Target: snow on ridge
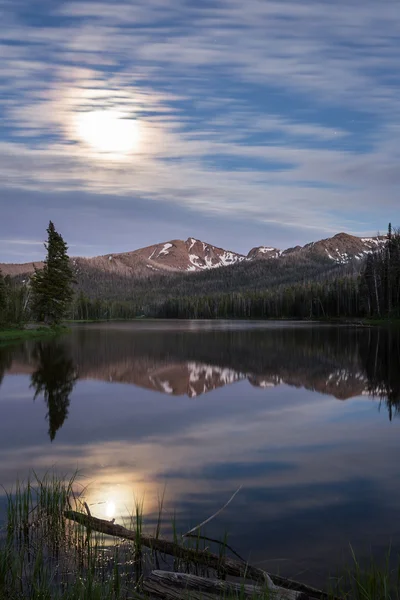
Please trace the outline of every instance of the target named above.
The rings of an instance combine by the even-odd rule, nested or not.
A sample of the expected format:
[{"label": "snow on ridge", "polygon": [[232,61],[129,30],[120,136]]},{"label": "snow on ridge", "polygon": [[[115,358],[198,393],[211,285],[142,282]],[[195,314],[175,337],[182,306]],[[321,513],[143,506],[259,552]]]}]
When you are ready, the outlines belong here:
[{"label": "snow on ridge", "polygon": [[276,250],[275,248],[271,247],[261,247],[257,250],[262,253],[266,253],[271,252]]},{"label": "snow on ridge", "polygon": [[261,246],[252,249],[250,256],[245,257],[245,260],[250,261],[256,259],[260,255],[268,255],[267,258],[274,259],[278,258],[282,255],[283,251],[278,249],[274,247]]},{"label": "snow on ridge", "polygon": [[280,384],[274,383],[276,382],[265,380],[263,380],[257,383],[258,387],[263,388],[273,388],[278,386]]},{"label": "snow on ridge", "polygon": [[213,269],[234,264],[243,261],[246,257],[241,257],[230,251],[225,251],[223,254],[215,256],[216,257],[205,256],[204,259],[194,254],[189,254],[189,261],[191,264],[187,270],[190,271],[196,270],[193,267],[203,270],[209,269]]},{"label": "snow on ridge", "polygon": [[190,238],[190,246],[188,250],[189,253],[190,251],[195,244],[197,240],[193,238]]},{"label": "snow on ridge", "polygon": [[230,384],[245,378],[247,374],[225,367],[221,367],[204,363],[192,362],[188,362],[187,366],[189,373],[189,381],[192,383],[198,382],[202,376],[206,381],[211,380],[216,378],[224,384]]},{"label": "snow on ridge", "polygon": [[238,255],[230,251],[226,251],[221,255],[219,256],[219,260],[220,260],[223,266],[231,265],[232,264],[236,264],[237,262],[241,262],[246,258],[244,257],[238,256]]},{"label": "snow on ridge", "polygon": [[159,382],[164,392],[168,394],[172,394],[173,393],[173,389],[170,384],[167,380],[163,381],[164,380],[160,380]]},{"label": "snow on ridge", "polygon": [[170,243],[165,243],[162,250],[158,253],[158,256],[163,255],[167,255],[169,254],[168,250],[174,246]]},{"label": "snow on ridge", "polygon": [[325,250],[329,258],[338,264],[345,264],[353,259],[360,260],[366,256],[373,253],[386,243],[386,238],[378,239],[380,238],[359,238],[363,245],[363,249],[362,249],[357,252],[351,252],[341,251],[338,247],[333,251],[334,257],[326,247]]},{"label": "snow on ridge", "polygon": [[197,255],[193,254],[189,254],[189,260],[194,267],[197,267],[204,270],[205,266],[201,264],[199,264],[200,259]]},{"label": "snow on ridge", "polygon": [[368,238],[361,238],[361,241],[365,243],[372,243],[378,246],[383,244],[386,243],[386,238],[381,238],[383,239],[377,238],[370,238],[366,237]]}]

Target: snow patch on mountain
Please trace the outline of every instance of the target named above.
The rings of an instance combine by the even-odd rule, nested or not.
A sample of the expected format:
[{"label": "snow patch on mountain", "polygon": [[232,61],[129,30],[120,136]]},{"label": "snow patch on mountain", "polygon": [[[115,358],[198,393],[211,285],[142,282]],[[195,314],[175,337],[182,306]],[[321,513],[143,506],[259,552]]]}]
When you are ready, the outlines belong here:
[{"label": "snow patch on mountain", "polygon": [[158,256],[164,255],[168,255],[169,254],[168,250],[174,246],[170,243],[165,243],[162,250],[159,252]]}]

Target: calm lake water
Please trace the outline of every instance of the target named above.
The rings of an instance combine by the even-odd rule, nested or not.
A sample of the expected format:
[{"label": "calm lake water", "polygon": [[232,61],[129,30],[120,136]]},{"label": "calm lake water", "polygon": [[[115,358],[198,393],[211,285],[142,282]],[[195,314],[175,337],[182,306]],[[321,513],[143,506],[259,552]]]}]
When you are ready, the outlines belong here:
[{"label": "calm lake water", "polygon": [[[170,532],[173,514],[182,533],[217,511],[239,486],[243,487],[228,508],[207,527],[207,535],[218,538],[228,531],[230,544],[248,560],[266,569],[317,584],[325,582],[328,574],[350,559],[349,543],[359,553],[381,558],[391,542],[393,553],[400,552],[400,423],[395,410],[400,404],[400,338],[397,332],[375,328],[351,328],[316,325],[248,322],[142,322],[124,324],[99,324],[76,326],[71,333],[57,340],[27,343],[0,349],[0,484],[7,489],[34,469],[40,473],[53,469],[67,475],[79,468],[79,481],[88,486],[86,498],[95,516],[120,519],[132,511],[135,498],[144,500],[145,521],[152,527],[158,507],[158,497],[166,490],[165,536]],[[0,488],[0,509],[5,506],[5,494]]]}]

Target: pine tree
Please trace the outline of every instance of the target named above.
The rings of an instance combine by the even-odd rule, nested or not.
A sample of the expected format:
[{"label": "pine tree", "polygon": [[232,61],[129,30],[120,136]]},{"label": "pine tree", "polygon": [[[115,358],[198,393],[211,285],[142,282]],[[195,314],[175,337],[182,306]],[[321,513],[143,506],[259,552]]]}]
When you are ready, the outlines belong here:
[{"label": "pine tree", "polygon": [[68,248],[62,237],[55,229],[54,224],[50,221],[47,231],[48,235],[48,240],[45,246],[47,250],[47,256],[42,270],[35,270],[35,273],[31,279],[32,301],[33,309],[39,320],[42,320],[51,325],[56,325],[64,318],[73,297],[73,290],[72,286],[74,279],[67,252]]},{"label": "pine tree", "polygon": [[7,296],[7,290],[5,280],[3,276],[1,270],[0,272],[0,324],[5,322],[6,320],[6,316]]},{"label": "pine tree", "polygon": [[391,223],[389,223],[388,228],[387,240],[386,249],[386,278],[387,288],[386,292],[387,296],[386,307],[387,311],[387,315],[390,316],[392,309],[391,297],[392,295],[391,279],[392,275],[391,270],[391,265],[392,227]]}]

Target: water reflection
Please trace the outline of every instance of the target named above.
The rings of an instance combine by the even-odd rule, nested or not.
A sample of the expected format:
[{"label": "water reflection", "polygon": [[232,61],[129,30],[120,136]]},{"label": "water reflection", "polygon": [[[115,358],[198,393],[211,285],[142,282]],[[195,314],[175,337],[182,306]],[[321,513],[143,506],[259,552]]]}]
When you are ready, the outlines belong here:
[{"label": "water reflection", "polygon": [[48,411],[46,415],[49,425],[48,433],[51,441],[53,441],[59,428],[62,426],[67,417],[70,398],[74,385],[78,378],[75,366],[66,346],[62,342],[48,343],[38,342],[32,354],[32,359],[36,366],[34,371],[31,376],[31,386],[34,390],[34,399],[41,395],[43,395]]},{"label": "water reflection", "polygon": [[150,330],[137,326],[134,332],[103,327],[81,328],[61,341],[26,345],[14,352],[11,366],[9,353],[0,359],[4,363],[3,370],[25,373],[34,368],[32,383],[36,395],[43,392],[49,405],[50,435],[52,439],[66,417],[70,394],[77,377],[77,370],[81,380],[94,379],[110,382],[133,384],[150,390],[173,396],[185,395],[194,398],[230,384],[245,380],[254,387],[266,389],[284,384],[333,396],[341,401],[362,395],[372,395],[387,404],[390,418],[397,413],[400,403],[400,336],[395,330],[375,328],[355,329],[328,327],[273,328],[268,330],[210,331],[166,331]]},{"label": "water reflection", "polygon": [[387,405],[390,421],[394,415],[398,414],[400,406],[400,335],[390,330],[382,330],[378,329],[373,336],[373,341],[360,347],[361,360],[367,376],[367,384],[366,389],[369,394],[382,400]]},{"label": "water reflection", "polygon": [[10,349],[6,347],[1,348],[0,346],[0,386],[1,384],[4,376],[6,372],[10,369],[12,362],[12,353]]},{"label": "water reflection", "polygon": [[[6,372],[0,391],[0,483],[8,488],[32,468],[41,473],[56,466],[58,473],[72,473],[78,468],[88,489],[87,501],[94,515],[108,519],[113,511],[118,522],[132,512],[135,499],[145,498],[145,519],[155,526],[159,495],[166,484],[165,536],[175,512],[179,531],[187,530],[218,510],[241,483],[244,487],[226,511],[213,521],[208,533],[220,538],[229,530],[233,547],[252,562],[263,561],[263,567],[316,584],[325,583],[328,572],[340,562],[343,553],[349,556],[349,542],[356,550],[373,548],[383,555],[392,539],[394,556],[400,547],[400,527],[397,516],[400,499],[400,471],[395,458],[400,450],[399,419],[390,422],[385,411],[377,411],[382,403],[394,416],[399,405],[398,338],[395,331],[333,327],[269,327],[236,324],[234,328],[197,330],[190,326],[136,324],[83,326],[57,341],[23,344],[0,356]],[[42,431],[47,411],[50,431],[58,434],[51,447]],[[46,395],[46,403],[31,400],[38,388]],[[50,372],[61,363],[57,377]],[[33,374],[38,387],[31,387]],[[50,411],[50,398],[57,400]]]}]

